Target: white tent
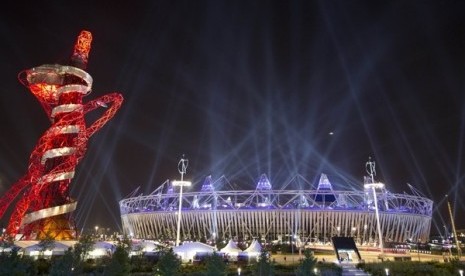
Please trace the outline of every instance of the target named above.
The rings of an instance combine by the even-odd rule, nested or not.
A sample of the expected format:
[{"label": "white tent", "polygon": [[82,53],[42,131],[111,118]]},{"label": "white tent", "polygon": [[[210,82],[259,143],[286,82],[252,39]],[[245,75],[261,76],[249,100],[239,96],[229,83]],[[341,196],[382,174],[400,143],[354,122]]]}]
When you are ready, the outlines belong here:
[{"label": "white tent", "polygon": [[74,247],[75,244],[79,242],[76,240],[60,240],[62,241],[57,241],[60,243],[65,245],[69,247]]},{"label": "white tent", "polygon": [[261,252],[262,248],[258,241],[254,240],[253,241],[249,247],[245,250],[243,251],[247,253],[248,253],[249,256],[258,256]]},{"label": "white tent", "polygon": [[54,241],[52,246],[51,244],[51,250],[47,250],[40,252],[44,249],[40,245],[39,241],[24,241],[23,243],[19,242],[16,244],[21,247],[22,247],[23,250],[25,255],[32,256],[37,256],[41,255],[42,252],[45,257],[46,256],[57,255],[62,255],[68,250],[69,246],[57,241]]},{"label": "white tent", "polygon": [[233,240],[230,240],[226,246],[219,251],[222,252],[226,254],[235,255],[236,255],[242,251]]},{"label": "white tent", "polygon": [[94,244],[93,248],[94,249],[89,252],[89,257],[92,258],[96,258],[101,257],[106,255],[109,256],[113,253],[116,247],[114,243],[103,241],[99,241]]},{"label": "white tent", "polygon": [[132,245],[131,254],[133,255],[142,253],[145,254],[152,254],[158,250],[158,248],[162,246],[159,242],[155,241],[144,240],[142,241],[133,241]]},{"label": "white tent", "polygon": [[198,242],[186,242],[181,245],[173,248],[173,251],[180,256],[183,261],[193,260],[196,253],[212,253],[216,250],[215,247],[202,243]]},{"label": "white tent", "polygon": [[231,261],[237,261],[237,257],[242,251],[233,240],[230,240],[226,246],[219,251],[223,253],[224,253],[230,262]]},{"label": "white tent", "polygon": [[223,248],[219,251],[221,252],[228,253],[237,253],[242,252],[242,251],[233,240],[229,240],[228,244]]},{"label": "white tent", "polygon": [[0,246],[0,254],[4,253],[8,253],[12,252],[12,250],[17,248],[16,246],[12,247],[4,247]]}]

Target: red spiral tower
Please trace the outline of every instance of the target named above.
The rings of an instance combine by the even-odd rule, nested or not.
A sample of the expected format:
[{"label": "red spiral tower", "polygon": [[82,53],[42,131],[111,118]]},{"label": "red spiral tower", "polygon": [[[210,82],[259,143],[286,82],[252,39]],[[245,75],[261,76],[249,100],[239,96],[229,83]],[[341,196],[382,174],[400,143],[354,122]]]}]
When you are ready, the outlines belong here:
[{"label": "red spiral tower", "polygon": [[[86,151],[89,138],[113,117],[122,104],[123,98],[121,94],[111,93],[85,103],[82,98],[90,93],[92,86],[92,77],[85,71],[91,47],[92,37],[90,32],[83,30],[78,36],[71,59],[70,65],[47,64],[23,71],[19,75],[20,82],[25,85],[40,102],[52,124],[40,138],[36,146],[30,156],[28,169],[25,175],[12,185],[0,200],[0,219],[10,207],[16,201],[5,233],[14,238],[18,233],[22,239],[40,239],[47,236],[59,240],[75,239],[78,234],[71,214],[76,208],[78,202],[69,196],[69,186],[75,174],[76,168]],[[84,115],[98,108],[105,108],[103,115],[87,127]]]}]

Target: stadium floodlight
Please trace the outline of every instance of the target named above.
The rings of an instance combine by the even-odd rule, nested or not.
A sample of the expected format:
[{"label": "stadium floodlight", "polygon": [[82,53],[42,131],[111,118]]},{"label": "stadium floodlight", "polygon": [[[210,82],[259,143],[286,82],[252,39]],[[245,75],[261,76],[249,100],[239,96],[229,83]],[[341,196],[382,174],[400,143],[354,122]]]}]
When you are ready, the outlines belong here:
[{"label": "stadium floodlight", "polygon": [[185,159],[183,154],[183,156],[178,163],[178,170],[181,175],[181,180],[179,181],[172,181],[172,185],[175,186],[180,186],[179,201],[178,217],[177,224],[177,233],[175,246],[179,246],[180,240],[180,227],[181,219],[182,203],[182,199],[183,187],[186,186],[186,187],[191,186],[191,182],[189,181],[184,181],[183,179],[183,175],[186,174],[188,163],[188,159]]},{"label": "stadium floodlight", "polygon": [[186,187],[191,186],[191,182],[189,181],[172,181],[172,185],[174,186],[178,186],[182,187],[182,186]]}]

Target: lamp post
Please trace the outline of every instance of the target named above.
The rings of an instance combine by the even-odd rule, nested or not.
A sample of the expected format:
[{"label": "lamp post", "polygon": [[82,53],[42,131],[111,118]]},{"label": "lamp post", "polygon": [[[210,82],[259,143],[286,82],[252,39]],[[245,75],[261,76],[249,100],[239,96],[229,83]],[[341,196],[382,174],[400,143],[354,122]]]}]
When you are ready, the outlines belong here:
[{"label": "lamp post", "polygon": [[375,167],[375,162],[371,161],[371,157],[370,160],[366,163],[367,171],[369,174],[371,179],[371,183],[367,183],[363,185],[365,190],[370,190],[372,191],[373,199],[375,210],[376,221],[377,223],[378,237],[380,250],[382,256],[384,253],[383,243],[383,239],[382,232],[380,222],[378,205],[377,198],[376,189],[381,189],[381,190],[385,188],[385,185],[382,183],[375,183],[374,180],[374,175],[376,174]]},{"label": "lamp post", "polygon": [[446,225],[443,225],[444,229],[444,235],[443,242],[444,244],[447,240],[448,242],[448,237]]},{"label": "lamp post", "polygon": [[[452,231],[456,245],[457,251],[457,256],[460,261],[461,255],[461,250],[459,241],[458,236],[456,230],[453,214],[451,205],[448,199],[447,200],[447,204],[450,217],[451,223]],[[447,199],[447,194],[446,197]]]},{"label": "lamp post", "polygon": [[98,239],[98,232],[99,226],[95,226],[95,234]]},{"label": "lamp post", "polygon": [[173,181],[172,184],[174,186],[179,186],[180,188],[179,203],[178,213],[176,241],[175,245],[178,246],[180,242],[180,227],[181,221],[182,201],[182,197],[183,187],[186,186],[186,187],[191,186],[191,182],[189,181],[184,181],[183,179],[183,175],[186,174],[188,163],[188,159],[185,159],[183,154],[183,156],[178,163],[178,170],[181,175],[181,180],[179,181]]}]

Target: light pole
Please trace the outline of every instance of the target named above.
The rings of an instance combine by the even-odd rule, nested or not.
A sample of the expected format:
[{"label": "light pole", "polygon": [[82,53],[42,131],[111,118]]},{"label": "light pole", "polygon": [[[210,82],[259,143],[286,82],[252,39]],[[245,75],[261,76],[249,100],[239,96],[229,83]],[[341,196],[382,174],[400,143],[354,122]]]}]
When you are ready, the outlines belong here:
[{"label": "light pole", "polygon": [[[457,250],[457,256],[460,261],[461,255],[461,250],[459,241],[458,236],[456,230],[453,214],[451,205],[448,199],[447,200],[447,204],[450,217],[451,222],[452,232],[454,236],[455,241]],[[446,197],[447,199],[447,194]]]},{"label": "light pole", "polygon": [[382,255],[384,254],[383,241],[382,231],[381,228],[379,216],[378,204],[377,200],[376,189],[384,189],[384,186],[385,187],[383,183],[375,183],[374,180],[374,175],[376,174],[375,167],[375,162],[371,161],[371,157],[370,160],[366,163],[367,171],[370,176],[371,180],[371,183],[367,183],[363,185],[365,190],[369,190],[371,189],[373,197],[373,199],[375,210],[375,214],[377,223],[378,237],[380,250]]},{"label": "light pole", "polygon": [[444,244],[447,240],[448,242],[448,237],[446,225],[443,225],[444,229],[444,237],[443,242]]},{"label": "light pole", "polygon": [[182,201],[182,197],[183,187],[186,186],[191,186],[191,182],[189,181],[184,181],[183,179],[183,175],[186,174],[188,163],[188,159],[185,159],[183,154],[183,156],[178,163],[178,170],[181,175],[181,180],[179,181],[173,181],[172,184],[174,186],[180,186],[179,205],[178,213],[176,241],[175,245],[178,246],[180,242],[180,229],[181,219]]},{"label": "light pole", "polygon": [[99,226],[95,226],[95,234],[98,239],[98,232]]}]

